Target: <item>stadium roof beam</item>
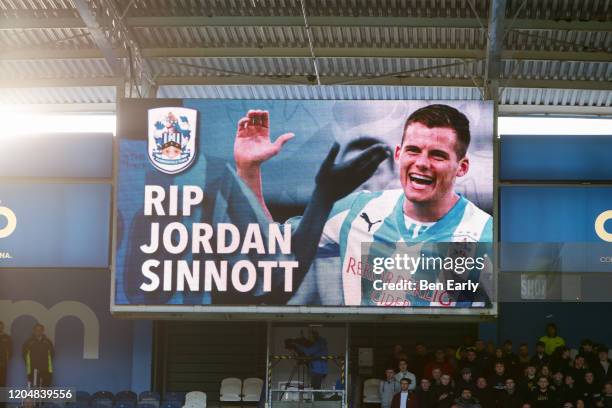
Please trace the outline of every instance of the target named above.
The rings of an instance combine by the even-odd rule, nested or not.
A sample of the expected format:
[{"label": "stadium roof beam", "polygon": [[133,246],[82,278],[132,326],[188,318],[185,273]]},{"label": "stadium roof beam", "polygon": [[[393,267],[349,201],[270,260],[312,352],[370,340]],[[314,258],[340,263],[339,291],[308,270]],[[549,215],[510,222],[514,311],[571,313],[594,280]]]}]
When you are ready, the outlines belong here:
[{"label": "stadium roof beam", "polygon": [[[125,17],[126,26],[133,28],[172,27],[229,27],[233,26],[248,27],[254,26],[267,27],[294,27],[303,26],[303,16],[158,16],[150,17]],[[308,22],[311,27],[400,27],[423,28],[431,27],[448,28],[482,28],[477,18],[414,17],[382,16],[308,16]],[[612,26],[607,22],[597,21],[525,19],[515,19],[513,23],[513,29],[520,30],[558,30],[581,31],[612,31]],[[87,28],[87,24],[81,19],[77,17],[23,18],[5,17],[0,19],[0,29],[6,30],[23,29],[68,28]]]},{"label": "stadium roof beam", "polygon": [[123,68],[119,58],[119,56],[113,47],[111,40],[107,35],[97,18],[96,13],[91,6],[91,3],[87,0],[73,0],[75,7],[89,31],[94,42],[99,49],[114,75],[119,76],[123,74]]},{"label": "stadium roof beam", "polygon": [[488,26],[486,59],[484,89],[484,99],[498,101],[498,96],[499,83],[502,65],[501,66],[504,31],[504,25],[506,5],[506,0],[492,0],[490,6]]},{"label": "stadium roof beam", "polygon": [[[312,80],[305,76],[268,77],[263,76],[199,76],[159,77],[157,82],[159,86],[168,85],[266,85],[275,84],[294,85],[298,84],[313,85]],[[343,84],[366,85],[411,86],[452,87],[476,87],[472,79],[433,78],[393,76],[369,77],[322,76],[321,80],[323,85],[339,85]],[[512,79],[504,81],[504,87],[511,88],[571,89],[612,91],[612,81],[594,81],[576,80],[572,81],[560,80],[545,80]]]},{"label": "stadium roof beam", "polygon": [[[180,85],[271,85],[275,84],[288,85],[314,85],[312,79],[307,76],[279,76],[275,77],[246,75],[228,75],[226,76],[166,76],[158,77],[156,82],[157,86]],[[395,76],[365,77],[322,76],[321,80],[323,85],[339,85],[343,84],[364,85],[452,87],[471,88],[476,86],[472,79],[432,78]],[[116,77],[92,77],[90,78],[70,78],[0,79],[0,88],[35,88],[58,87],[121,86],[124,78]],[[557,80],[509,79],[504,81],[503,87],[510,88],[563,89],[612,91],[612,81]]]},{"label": "stadium roof beam", "polygon": [[[148,58],[291,58],[310,58],[310,50],[306,47],[273,47],[255,48],[229,47],[197,48],[147,48],[141,49],[142,56]],[[318,58],[409,58],[484,59],[486,55],[485,50],[477,49],[429,49],[352,47],[348,48],[313,48]],[[612,53],[600,52],[544,51],[505,50],[501,52],[501,60],[536,60],[559,61],[612,62]],[[33,60],[56,59],[99,59],[104,57],[101,51],[97,49],[90,48],[86,49],[26,49],[0,52],[0,60]],[[125,51],[117,49],[116,53],[121,57],[125,57]]]}]

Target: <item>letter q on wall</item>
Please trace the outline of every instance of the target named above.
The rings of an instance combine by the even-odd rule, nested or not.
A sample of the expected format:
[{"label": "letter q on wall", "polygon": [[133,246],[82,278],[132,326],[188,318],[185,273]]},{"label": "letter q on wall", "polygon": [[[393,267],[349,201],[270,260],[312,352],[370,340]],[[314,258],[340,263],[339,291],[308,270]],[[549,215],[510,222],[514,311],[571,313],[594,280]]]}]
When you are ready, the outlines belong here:
[{"label": "letter q on wall", "polygon": [[608,242],[612,242],[612,233],[605,230],[605,224],[607,220],[612,220],[612,210],[608,210],[603,212],[596,218],[594,226],[596,234],[604,241]]},{"label": "letter q on wall", "polygon": [[17,222],[17,218],[14,212],[8,207],[0,206],[0,217],[4,217],[6,220],[6,225],[2,228],[0,228],[0,238],[5,238],[9,236],[13,233],[16,228]]}]

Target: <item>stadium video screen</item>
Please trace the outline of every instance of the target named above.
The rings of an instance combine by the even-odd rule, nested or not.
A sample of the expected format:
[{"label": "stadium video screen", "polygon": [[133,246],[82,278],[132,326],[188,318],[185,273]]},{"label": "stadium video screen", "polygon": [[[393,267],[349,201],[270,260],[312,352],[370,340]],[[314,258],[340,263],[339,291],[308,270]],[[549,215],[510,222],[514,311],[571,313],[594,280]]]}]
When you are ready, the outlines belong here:
[{"label": "stadium video screen", "polygon": [[122,311],[134,306],[157,306],[156,310],[172,310],[177,306],[197,306],[213,313],[216,306],[258,306],[259,313],[267,306],[360,307],[360,313],[382,309],[415,314],[428,308],[484,310],[494,303],[493,217],[493,106],[485,101],[219,100],[188,99],[126,100],[119,104],[115,204],[117,222],[115,233],[113,311]]}]

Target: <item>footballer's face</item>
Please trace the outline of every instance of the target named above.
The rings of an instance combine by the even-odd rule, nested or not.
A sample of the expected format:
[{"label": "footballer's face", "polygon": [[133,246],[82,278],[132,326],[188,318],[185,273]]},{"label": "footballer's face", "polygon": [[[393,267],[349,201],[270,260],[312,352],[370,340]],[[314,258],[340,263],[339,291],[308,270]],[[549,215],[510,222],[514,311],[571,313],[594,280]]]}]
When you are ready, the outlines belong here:
[{"label": "footballer's face", "polygon": [[443,202],[454,194],[454,186],[456,177],[463,177],[469,169],[469,161],[466,157],[459,159],[456,152],[457,135],[453,129],[444,127],[429,128],[421,123],[412,123],[406,129],[404,136],[403,144],[395,148],[395,160],[399,163],[400,181],[406,197],[411,202],[422,204]]}]

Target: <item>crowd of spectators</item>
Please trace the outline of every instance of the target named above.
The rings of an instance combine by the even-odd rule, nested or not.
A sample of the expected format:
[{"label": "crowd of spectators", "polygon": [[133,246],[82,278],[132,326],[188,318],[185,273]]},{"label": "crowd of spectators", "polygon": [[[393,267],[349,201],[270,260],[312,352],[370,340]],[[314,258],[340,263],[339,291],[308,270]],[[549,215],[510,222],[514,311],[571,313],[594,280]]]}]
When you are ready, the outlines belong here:
[{"label": "crowd of spectators", "polygon": [[385,367],[384,379],[380,383],[381,408],[591,408],[612,408],[612,363],[608,356],[608,348],[602,344],[595,344],[587,339],[582,341],[579,351],[574,357],[562,338],[557,333],[557,327],[552,323],[547,326],[547,333],[539,339],[533,354],[526,343],[520,344],[516,353],[512,342],[507,339],[500,348],[493,343],[466,338],[460,347],[434,350],[432,354],[425,344],[418,343],[409,357],[401,345],[395,345]]}]

